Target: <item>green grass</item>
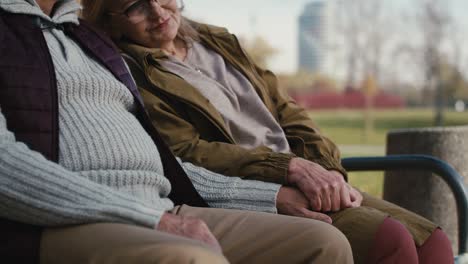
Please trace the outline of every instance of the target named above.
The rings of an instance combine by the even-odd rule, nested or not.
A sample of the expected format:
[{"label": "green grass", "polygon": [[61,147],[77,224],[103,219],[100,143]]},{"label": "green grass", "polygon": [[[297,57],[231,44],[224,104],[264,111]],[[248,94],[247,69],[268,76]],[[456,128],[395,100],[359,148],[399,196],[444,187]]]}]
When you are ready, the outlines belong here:
[{"label": "green grass", "polygon": [[376,197],[382,197],[383,193],[383,188],[384,172],[353,172],[349,174],[349,181],[352,185],[356,187],[362,191],[366,192]]},{"label": "green grass", "polygon": [[[364,132],[364,120],[362,111],[347,110],[327,111],[311,111],[310,115],[321,129],[321,131],[339,145],[385,145],[386,134],[389,130],[407,128],[414,128],[429,127],[433,126],[433,112],[428,109],[410,109],[406,110],[397,110],[373,111],[374,125],[374,130],[370,135],[366,136]],[[453,126],[468,125],[468,112],[460,113],[449,111],[445,112],[445,126]]]},{"label": "green grass", "polygon": [[[362,111],[348,110],[326,111],[311,111],[310,115],[320,128],[323,134],[327,136],[331,139],[343,149],[342,153],[343,157],[356,156],[363,156],[384,155],[384,148],[386,140],[386,134],[391,130],[409,128],[416,128],[429,127],[433,126],[434,112],[429,109],[407,109],[403,110],[397,110],[375,111],[372,114],[374,121],[374,130],[366,135],[364,127],[364,114]],[[354,172],[349,175],[350,183],[364,191],[381,198],[383,189],[383,172]],[[445,126],[455,126],[468,125],[468,112],[460,113],[449,111],[445,112]],[[352,148],[346,147],[353,144]]]}]

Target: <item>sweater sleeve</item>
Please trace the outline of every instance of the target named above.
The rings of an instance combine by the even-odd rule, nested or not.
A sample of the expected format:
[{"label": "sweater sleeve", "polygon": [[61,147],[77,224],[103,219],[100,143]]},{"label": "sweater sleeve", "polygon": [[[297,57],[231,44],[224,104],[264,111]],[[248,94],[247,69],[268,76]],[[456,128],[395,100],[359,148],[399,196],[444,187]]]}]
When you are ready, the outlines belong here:
[{"label": "sweater sleeve", "polygon": [[75,224],[83,224],[101,222],[112,222],[134,224],[151,228],[155,226],[164,212],[136,198],[114,190],[109,187],[93,182],[48,160],[39,153],[31,150],[25,144],[16,141],[12,132],[8,131],[5,117],[3,115],[0,107],[0,217],[15,221],[41,226],[59,226]]},{"label": "sweater sleeve", "polygon": [[182,162],[180,158],[177,158],[191,180],[197,190],[205,201],[212,207],[217,208],[234,209],[277,213],[276,204],[276,198],[281,185],[273,183],[251,180],[242,179],[238,177],[227,176],[216,173],[187,162]]}]

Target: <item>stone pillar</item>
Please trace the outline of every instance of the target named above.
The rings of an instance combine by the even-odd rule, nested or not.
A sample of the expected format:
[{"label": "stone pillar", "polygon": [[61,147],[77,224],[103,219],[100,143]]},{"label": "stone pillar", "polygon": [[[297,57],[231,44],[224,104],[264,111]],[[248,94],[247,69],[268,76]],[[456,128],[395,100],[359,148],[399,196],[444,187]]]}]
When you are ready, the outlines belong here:
[{"label": "stone pillar", "polygon": [[[428,172],[416,171],[403,171],[386,172],[385,176],[384,185],[384,199],[399,205],[423,216],[427,218],[441,226],[450,238],[455,254],[457,254],[458,239],[456,209],[455,200],[452,193],[446,183],[440,178]],[[387,155],[404,154],[422,154],[431,155],[447,162],[453,166],[464,178],[465,186],[468,186],[468,126],[455,127],[412,129],[391,131],[387,136]]]}]

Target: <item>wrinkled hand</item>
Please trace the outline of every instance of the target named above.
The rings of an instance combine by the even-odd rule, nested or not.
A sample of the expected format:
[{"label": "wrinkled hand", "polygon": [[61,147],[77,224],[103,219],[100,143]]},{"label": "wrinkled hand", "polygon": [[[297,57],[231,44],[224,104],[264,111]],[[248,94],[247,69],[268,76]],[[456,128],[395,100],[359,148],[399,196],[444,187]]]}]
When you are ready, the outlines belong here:
[{"label": "wrinkled hand", "polygon": [[335,212],[352,206],[350,191],[349,187],[340,173],[336,171],[328,171],[318,164],[301,158],[293,158],[290,162],[288,171],[287,182],[298,187],[308,199],[310,206],[313,211],[324,212]]},{"label": "wrinkled hand", "polygon": [[333,220],[327,215],[309,210],[309,203],[307,199],[302,192],[295,188],[282,186],[284,187],[281,187],[277,196],[277,201],[276,205],[278,210],[278,213],[293,216],[309,218],[325,222],[331,224]]},{"label": "wrinkled hand", "polygon": [[350,190],[351,206],[353,208],[361,206],[363,199],[363,197],[361,193],[356,189],[350,186],[349,185]]},{"label": "wrinkled hand", "polygon": [[197,240],[209,245],[211,248],[217,252],[222,253],[222,250],[217,240],[211,232],[205,222],[200,219],[194,217],[186,216],[180,216],[165,212],[156,228],[156,230],[169,233],[175,235]]}]

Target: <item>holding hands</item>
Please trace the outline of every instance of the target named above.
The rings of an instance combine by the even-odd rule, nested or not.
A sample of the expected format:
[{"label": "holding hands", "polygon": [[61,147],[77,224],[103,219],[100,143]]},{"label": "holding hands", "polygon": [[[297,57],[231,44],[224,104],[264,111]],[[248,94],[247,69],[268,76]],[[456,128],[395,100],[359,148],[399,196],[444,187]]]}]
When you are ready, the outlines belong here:
[{"label": "holding hands", "polygon": [[290,162],[288,171],[287,182],[291,185],[296,186],[303,194],[309,205],[307,208],[317,212],[335,212],[347,208],[360,206],[362,201],[362,195],[355,189],[348,184],[340,173],[336,171],[330,171],[325,169],[317,163],[301,158],[293,158]]},{"label": "holding hands", "polygon": [[[277,205],[278,213],[288,215],[309,218],[332,224],[332,219],[323,212],[335,212],[347,208],[360,206],[362,201],[362,196],[360,192],[348,185],[341,174],[336,171],[328,171],[318,164],[301,158],[293,158],[290,163],[287,180],[291,187],[285,186],[281,187],[277,195]],[[221,253],[222,251],[218,241],[211,232],[206,224],[200,219],[193,217],[175,215],[170,213],[164,213],[159,223],[155,228],[160,231],[196,240],[206,244],[214,250]]]},{"label": "holding hands", "polygon": [[328,215],[310,210],[309,202],[302,192],[296,188],[284,186],[280,188],[277,198],[277,205],[278,213],[282,214],[313,219],[325,222],[331,224],[332,220]]}]

